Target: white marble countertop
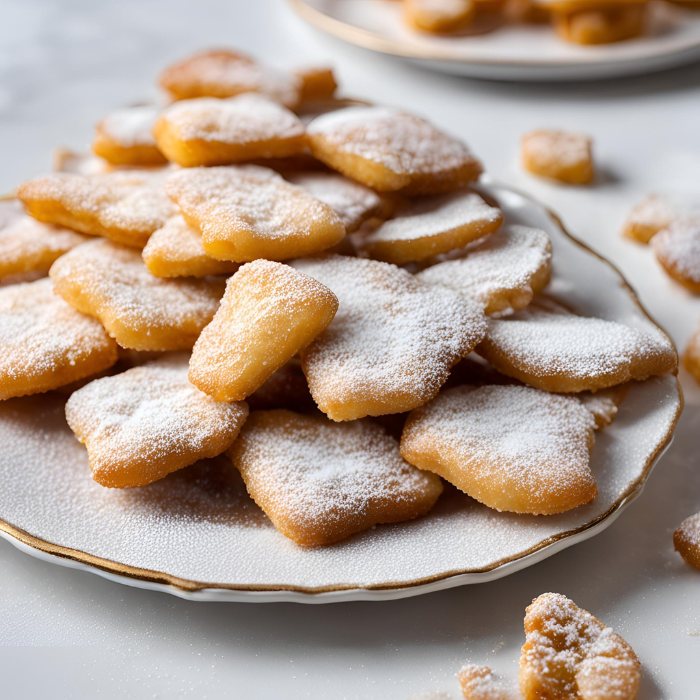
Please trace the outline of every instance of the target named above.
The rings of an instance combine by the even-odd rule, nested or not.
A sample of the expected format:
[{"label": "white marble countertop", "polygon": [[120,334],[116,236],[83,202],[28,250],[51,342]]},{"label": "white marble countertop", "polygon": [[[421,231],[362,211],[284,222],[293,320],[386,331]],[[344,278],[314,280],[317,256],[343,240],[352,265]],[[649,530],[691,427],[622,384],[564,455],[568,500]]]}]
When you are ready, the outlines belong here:
[{"label": "white marble countertop", "polygon": [[[634,646],[645,668],[639,700],[686,700],[697,696],[697,661],[700,656],[700,573],[685,566],[673,550],[671,536],[679,521],[700,509],[700,472],[695,441],[700,427],[700,390],[683,374],[687,403],[673,446],[653,473],[642,496],[604,533],[504,580],[399,601],[318,606],[193,603],[156,593],[123,587],[92,575],[40,562],[0,540],[0,685],[6,698],[350,698],[398,700],[444,691],[444,698],[460,698],[455,672],[466,661],[485,663],[514,680],[525,606],[545,590],[563,593],[613,626]],[[700,65],[668,73],[599,84],[519,85],[470,81],[434,74],[341,44],[304,26],[280,0],[120,0],[4,0],[0,36],[0,192],[49,167],[51,150],[58,145],[85,147],[95,121],[108,109],[155,96],[154,75],[171,60],[202,46],[232,46],[291,65],[322,61],[334,64],[346,93],[413,109],[466,139],[495,177],[533,194],[560,214],[569,230],[619,266],[650,311],[682,347],[700,319],[700,303],[664,276],[648,248],[620,239],[617,231],[630,206],[650,189],[700,186]],[[537,181],[521,172],[517,160],[519,135],[542,125],[578,129],[592,134],[602,175],[592,188],[565,188]]]}]

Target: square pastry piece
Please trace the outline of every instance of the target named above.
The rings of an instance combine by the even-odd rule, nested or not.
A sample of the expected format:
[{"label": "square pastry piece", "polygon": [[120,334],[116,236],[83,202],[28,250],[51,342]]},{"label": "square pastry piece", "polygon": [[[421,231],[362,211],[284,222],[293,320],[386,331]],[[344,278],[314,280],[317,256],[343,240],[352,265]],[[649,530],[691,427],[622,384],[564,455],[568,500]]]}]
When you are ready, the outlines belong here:
[{"label": "square pastry piece", "polygon": [[56,261],[50,271],[57,293],[76,309],[99,319],[112,337],[123,347],[138,350],[174,350],[191,348],[202,330],[212,319],[217,310],[226,283],[219,278],[187,279],[164,279],[153,276],[144,263],[139,251],[105,240],[95,240],[80,246]]},{"label": "square pastry piece", "polygon": [[75,310],[53,291],[53,282],[49,279],[43,279],[32,283],[11,285],[0,290],[0,345],[3,351],[0,356],[0,399],[44,392],[69,384],[111,367],[117,360],[117,346],[98,321]]},{"label": "square pastry piece", "polygon": [[193,384],[220,401],[241,400],[254,392],[281,367],[314,339],[332,320],[338,308],[338,300],[328,288],[313,278],[286,265],[265,260],[258,260],[243,266],[229,281],[220,307],[211,323],[205,328],[196,343],[192,354],[189,377]]},{"label": "square pastry piece", "polygon": [[176,355],[137,367],[117,375],[93,381],[72,394],[66,406],[66,418],[71,429],[87,447],[93,479],[104,486],[120,488],[146,485],[201,459],[215,457],[231,446],[248,415],[246,403],[219,403],[190,384],[187,378],[188,358],[183,355]]},{"label": "square pastry piece", "polygon": [[303,189],[287,182],[273,170],[258,166],[243,166],[189,169],[174,173],[165,184],[166,192],[179,206],[186,221],[202,233],[202,241],[206,252],[217,259],[238,262],[248,262],[261,258],[281,260],[320,252],[338,243],[345,235],[345,228],[338,215],[327,205],[311,196]]},{"label": "square pastry piece", "polygon": [[445,192],[457,189],[477,179],[483,167],[462,142],[444,133],[423,119],[396,109],[375,107],[350,107],[320,116],[313,120],[307,128],[309,142],[314,156],[341,173],[379,191],[402,190],[409,193],[422,194]]},{"label": "square pastry piece", "polygon": [[154,127],[154,133],[159,149],[172,161],[184,167],[222,165],[260,158],[278,157],[282,158],[298,154],[305,149],[304,125],[294,113],[269,98],[251,93],[227,99],[202,98],[177,102],[163,111]]},{"label": "square pastry piece", "polygon": [[585,134],[551,130],[537,130],[522,136],[521,151],[523,167],[532,174],[570,184],[586,184],[591,182],[594,177],[592,150],[592,140]]},{"label": "square pastry piece", "polygon": [[396,441],[380,426],[369,421],[360,421],[339,425],[319,416],[307,416],[285,410],[253,412],[239,439],[227,453],[241,473],[249,493],[282,533],[299,544],[308,546],[327,545],[378,524],[398,522],[418,517],[431,509],[443,490],[440,478],[414,468],[401,458]]}]

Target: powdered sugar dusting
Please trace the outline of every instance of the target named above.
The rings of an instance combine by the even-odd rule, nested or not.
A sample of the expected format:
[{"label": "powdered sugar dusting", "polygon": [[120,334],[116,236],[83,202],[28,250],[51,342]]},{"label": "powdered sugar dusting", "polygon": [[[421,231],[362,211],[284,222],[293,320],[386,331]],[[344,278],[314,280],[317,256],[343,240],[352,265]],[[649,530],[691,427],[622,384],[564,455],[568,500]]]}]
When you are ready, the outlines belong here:
[{"label": "powdered sugar dusting", "polygon": [[[436,451],[460,463],[459,472],[467,479],[455,478],[455,485],[470,492],[470,484],[481,481],[487,471],[488,491],[508,494],[507,502],[512,505],[510,499],[527,502],[527,512],[551,512],[549,504],[580,490],[582,484],[588,487],[594,482],[589,467],[589,455],[593,442],[594,419],[591,413],[575,398],[551,394],[526,386],[500,385],[476,387],[466,385],[442,392],[437,398],[411,415],[402,435],[401,451],[413,463],[424,466],[409,456]],[[480,499],[480,493],[475,491],[469,494]]]},{"label": "powdered sugar dusting", "polygon": [[192,385],[187,378],[189,356],[176,354],[113,376],[91,382],[72,394],[66,406],[66,417],[70,426],[87,446],[92,470],[96,480],[107,485],[120,484],[125,472],[138,471],[138,485],[146,483],[203,458],[213,457],[227,449],[247,417],[247,406],[243,403],[223,403],[215,401]]},{"label": "powdered sugar dusting", "polygon": [[481,223],[495,223],[501,219],[501,211],[490,206],[477,194],[469,192],[457,192],[418,198],[413,200],[399,210],[396,217],[384,223],[364,240],[368,243],[379,241],[404,241],[432,237],[460,227]]},{"label": "powdered sugar dusting", "polygon": [[155,146],[155,140],[152,134],[152,128],[160,112],[160,108],[154,105],[142,105],[116,110],[105,117],[98,123],[98,130],[124,148],[139,146]]},{"label": "powdered sugar dusting", "polygon": [[531,299],[533,294],[532,284],[538,273],[549,268],[551,257],[551,244],[545,232],[534,228],[518,225],[508,225],[461,253],[464,257],[454,260],[445,260],[418,273],[419,278],[432,284],[441,284],[463,291],[488,307],[490,301],[501,296],[521,292]]},{"label": "powdered sugar dusting", "polygon": [[117,359],[116,345],[107,335],[99,322],[75,310],[53,292],[53,284],[49,278],[30,283],[14,285],[0,290],[0,346],[4,350],[0,355],[0,399],[55,388],[111,366]]},{"label": "powdered sugar dusting", "polygon": [[539,166],[546,167],[554,163],[563,168],[571,168],[588,161],[590,157],[591,139],[587,135],[580,133],[551,130],[538,130],[523,136],[523,149],[526,157]]},{"label": "powdered sugar dusting", "polygon": [[465,700],[515,700],[519,697],[516,692],[508,687],[502,679],[496,678],[488,667],[471,664],[467,664],[460,669],[457,675],[462,691]]},{"label": "powdered sugar dusting", "polygon": [[675,221],[655,235],[651,240],[651,245],[659,261],[693,284],[700,285],[700,217],[696,220],[688,219]]},{"label": "powdered sugar dusting", "polygon": [[[304,367],[314,399],[333,397],[334,402],[352,404],[359,400],[372,405],[371,415],[398,412],[423,403],[433,397],[447,378],[451,367],[459,358],[468,354],[483,335],[485,327],[483,314],[478,307],[450,290],[428,286],[398,267],[381,262],[336,256],[323,259],[295,261],[293,266],[319,280],[335,293],[339,301],[339,309],[332,323],[304,353]],[[398,396],[413,406],[393,408]]]},{"label": "powdered sugar dusting", "polygon": [[697,557],[700,559],[700,512],[683,521],[677,530],[681,537],[690,545],[698,549]]},{"label": "powdered sugar dusting", "polygon": [[344,151],[383,165],[394,173],[405,174],[433,174],[457,168],[475,159],[466,145],[441,131],[421,118],[396,109],[381,107],[350,107],[317,117],[306,128],[310,136],[320,135]]},{"label": "powdered sugar dusting", "polygon": [[545,593],[537,598],[527,609],[524,623],[526,638],[520,662],[520,686],[533,696],[554,697],[588,697],[633,700],[636,696],[640,678],[640,664],[630,646],[609,627],[561,594]]},{"label": "powdered sugar dusting", "polygon": [[295,114],[270,98],[255,93],[248,93],[227,99],[199,98],[177,102],[164,110],[161,118],[183,141],[199,140],[241,144],[246,144],[299,137],[304,134],[304,126]]},{"label": "powdered sugar dusting", "polygon": [[506,318],[490,320],[487,337],[477,351],[499,369],[508,374],[508,366],[524,372],[534,378],[565,377],[568,381],[585,383],[587,388],[602,388],[598,383],[612,377],[612,384],[618,384],[631,379],[642,379],[649,375],[673,371],[677,362],[676,354],[668,338],[659,330],[641,331],[616,322],[564,313],[555,313],[531,307]]},{"label": "powdered sugar dusting", "polygon": [[[140,252],[105,240],[95,240],[78,247],[55,262],[50,272],[59,292],[76,304],[85,305],[85,311],[98,317],[122,345],[125,341],[120,330],[146,337],[161,331],[182,329],[183,338],[192,332],[192,326],[201,330],[211,319],[218,308],[225,282],[214,279],[164,279],[153,276],[143,262]],[[157,349],[136,347],[136,349]]]},{"label": "powdered sugar dusting", "polygon": [[87,238],[71,230],[39,222],[28,216],[20,215],[4,227],[0,227],[0,278],[28,272],[47,272],[53,262],[63,254],[80,244],[86,242]]},{"label": "powdered sugar dusting", "polygon": [[365,219],[379,212],[386,204],[383,198],[371,189],[339,174],[333,173],[298,172],[285,175],[288,181],[305,189],[311,196],[328,205],[338,214],[343,222],[348,233],[352,232],[358,229]]},{"label": "powdered sugar dusting", "polygon": [[652,193],[644,197],[631,211],[625,223],[623,230],[630,236],[646,241],[659,231],[667,227],[674,221],[681,219],[700,219],[700,195],[696,192],[682,192],[676,191]]},{"label": "powdered sugar dusting", "polygon": [[324,418],[307,416],[286,411],[253,413],[250,422],[229,454],[241,473],[249,491],[276,524],[283,522],[287,531],[320,539],[333,538],[334,534],[356,532],[377,523],[406,519],[405,510],[426,511],[443,490],[437,478],[414,468],[401,458],[397,442],[378,425],[367,420],[335,425]]}]

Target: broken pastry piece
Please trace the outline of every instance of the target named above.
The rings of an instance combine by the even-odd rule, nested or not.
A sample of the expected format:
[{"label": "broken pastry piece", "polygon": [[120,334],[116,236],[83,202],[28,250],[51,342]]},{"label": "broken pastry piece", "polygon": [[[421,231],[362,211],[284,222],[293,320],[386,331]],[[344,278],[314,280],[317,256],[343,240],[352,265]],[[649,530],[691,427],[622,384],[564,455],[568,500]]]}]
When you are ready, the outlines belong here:
[{"label": "broken pastry piece", "polygon": [[0,399],[44,392],[64,386],[107,369],[118,361],[117,346],[98,321],[77,311],[54,293],[52,281],[48,278],[29,283],[13,285],[0,290],[0,344],[3,350],[0,360]]},{"label": "broken pastry piece", "polygon": [[395,217],[381,225],[363,240],[362,249],[370,257],[399,265],[422,260],[463,247],[475,240],[492,234],[501,226],[503,216],[500,210],[487,204],[478,194],[466,191],[416,198],[399,207]]},{"label": "broken pastry piece", "polygon": [[176,209],[163,190],[163,172],[128,170],[85,176],[66,173],[55,173],[28,181],[18,186],[17,195],[31,216],[42,222],[63,226],[87,234],[104,237],[125,245],[142,248],[152,233],[163,226],[169,217],[176,213]]},{"label": "broken pastry piece", "polygon": [[339,309],[333,321],[302,353],[302,365],[317,406],[333,420],[340,421],[407,411],[425,403],[435,396],[448,377],[451,367],[470,352],[483,336],[485,329],[484,315],[478,305],[452,290],[422,283],[405,270],[382,262],[341,256],[296,260],[292,265],[329,287],[339,300]]},{"label": "broken pastry piece", "polygon": [[629,644],[601,621],[561,594],[546,593],[538,597],[527,609],[524,622],[526,641],[522,648],[519,676],[520,687],[523,700],[634,700],[637,696],[641,675],[641,664]]},{"label": "broken pastry piece", "polygon": [[248,415],[246,403],[219,403],[199,390],[187,380],[188,360],[187,355],[174,355],[134,368],[111,377],[95,380],[72,394],[66,405],[66,416],[69,426],[87,449],[93,478],[102,485],[113,488],[144,486],[201,459],[216,457],[231,446]]},{"label": "broken pastry piece", "polygon": [[644,33],[647,16],[647,2],[632,3],[624,2],[619,4],[612,3],[566,11],[559,11],[555,10],[552,14],[553,25],[558,35],[563,39],[572,43],[584,45],[594,45],[614,43],[639,37]]},{"label": "broken pastry piece", "polygon": [[338,424],[320,416],[308,416],[285,410],[253,412],[238,439],[227,453],[240,472],[250,494],[282,534],[304,546],[329,545],[378,524],[399,522],[422,516],[430,510],[442,492],[443,486],[438,477],[414,468],[402,459],[396,442],[381,426],[367,420]]},{"label": "broken pastry piece", "polygon": [[112,165],[146,166],[163,165],[168,161],[158,148],[152,130],[161,110],[156,105],[141,105],[117,110],[107,115],[97,124],[92,149],[94,153]]},{"label": "broken pastry piece", "polygon": [[[554,395],[528,387],[510,385],[477,387],[465,385],[442,392],[431,402],[412,411],[404,427],[401,442],[401,454],[407,461],[421,469],[436,473],[476,500],[499,511],[545,515],[564,512],[592,500],[597,494],[597,486],[589,467],[590,453],[593,446],[595,421],[592,414],[576,398]],[[511,437],[518,434],[517,444]]]},{"label": "broken pastry piece", "polygon": [[345,229],[338,215],[327,205],[312,197],[303,189],[287,182],[273,170],[253,165],[242,166],[188,169],[173,173],[165,183],[165,191],[178,204],[186,221],[201,232],[205,252],[218,259],[239,262],[247,262],[261,258],[280,260],[318,253],[338,243],[345,235]]},{"label": "broken pastry piece", "polygon": [[100,320],[109,333],[122,347],[140,350],[175,350],[192,348],[202,329],[212,320],[218,308],[225,284],[223,280],[215,278],[193,279],[164,279],[153,276],[144,263],[139,251],[105,240],[95,240],[78,247],[55,262],[50,271],[56,292],[75,308]]},{"label": "broken pastry piece", "polygon": [[446,33],[459,31],[469,26],[474,20],[476,13],[476,0],[403,0],[404,17],[407,23],[413,28],[433,33]]},{"label": "broken pastry piece", "polygon": [[665,192],[667,193],[653,193],[646,196],[632,209],[623,226],[622,235],[646,244],[660,231],[667,228],[673,223],[687,219],[700,220],[700,197],[695,193]]},{"label": "broken pastry piece", "polygon": [[464,700],[518,700],[516,693],[508,688],[502,680],[495,677],[489,667],[469,664],[462,667],[457,674]]},{"label": "broken pastry piece", "polygon": [[226,98],[249,92],[261,93],[289,108],[294,108],[300,103],[303,81],[298,76],[266,66],[239,52],[223,49],[200,52],[169,66],[160,75],[160,85],[168,92],[172,99],[177,100],[205,97]]},{"label": "broken pastry piece", "polygon": [[338,308],[338,300],[328,288],[311,277],[286,265],[265,260],[258,260],[243,266],[230,278],[220,307],[211,323],[205,328],[195,344],[190,363],[189,379],[193,384],[219,401],[231,401],[242,400],[260,388],[271,376],[322,332],[332,320]]},{"label": "broken pastry piece", "polygon": [[313,155],[333,169],[378,191],[402,191],[409,194],[427,194],[454,191],[477,179],[483,167],[462,142],[448,135],[421,118],[393,108],[356,106],[334,111],[315,118],[307,127],[307,134]]},{"label": "broken pastry piece", "polygon": [[570,184],[588,184],[594,179],[594,169],[592,151],[592,140],[585,134],[552,130],[537,130],[524,135],[521,142],[521,156],[524,169],[532,174]]},{"label": "broken pastry piece", "polygon": [[650,243],[658,261],[669,275],[687,289],[696,294],[700,294],[700,218],[679,220],[673,222],[666,228],[660,231],[651,239]]},{"label": "broken pastry piece", "polygon": [[202,98],[177,102],[164,110],[155,124],[153,131],[159,148],[169,160],[185,167],[223,165],[261,158],[283,158],[297,155],[305,149],[304,125],[295,114],[270,98],[252,92],[227,99]]},{"label": "broken pastry piece", "polygon": [[301,91],[301,98],[302,102],[326,100],[332,99],[338,85],[331,67],[325,66],[309,66],[294,70],[294,74],[302,80]]}]

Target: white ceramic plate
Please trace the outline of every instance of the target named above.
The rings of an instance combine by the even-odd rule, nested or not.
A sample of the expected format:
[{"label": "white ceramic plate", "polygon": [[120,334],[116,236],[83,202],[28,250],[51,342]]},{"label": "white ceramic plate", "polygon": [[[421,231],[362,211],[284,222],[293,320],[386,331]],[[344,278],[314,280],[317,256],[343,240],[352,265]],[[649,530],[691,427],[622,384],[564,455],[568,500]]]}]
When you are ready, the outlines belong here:
[{"label": "white ceramic plate", "polygon": [[650,27],[646,36],[634,40],[602,46],[576,46],[560,40],[549,25],[510,25],[485,33],[440,36],[417,32],[407,27],[401,18],[401,3],[390,0],[290,0],[292,6],[302,18],[322,30],[343,40],[372,50],[405,58],[439,71],[472,77],[500,80],[586,80],[642,74],[678,66],[700,59],[700,12],[662,3],[652,4]]},{"label": "white ceramic plate", "polygon": [[[192,466],[146,488],[127,490],[108,490],[91,481],[86,452],[65,424],[62,399],[58,394],[0,401],[0,532],[27,553],[69,566],[85,569],[125,584],[165,591],[196,600],[332,602],[406,597],[448,587],[496,579],[533,564],[606,528],[640,491],[655,461],[670,441],[682,404],[678,383],[673,375],[634,384],[622,405],[614,425],[597,433],[591,464],[600,492],[594,502],[557,516],[525,516],[492,511],[455,490],[448,491],[426,517],[412,522],[377,527],[329,547],[305,550],[279,534],[246,493],[238,474],[226,461]],[[546,230],[553,242],[554,273],[551,286],[558,298],[583,314],[616,320],[641,329],[655,327],[626,283],[612,266],[566,234],[555,216],[525,196],[496,184],[484,183],[481,189],[499,202],[508,222],[529,224]]]}]

